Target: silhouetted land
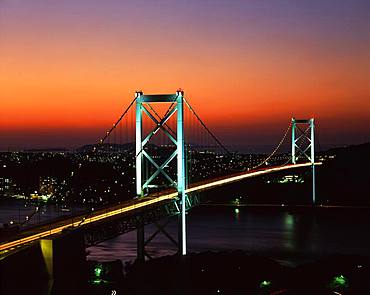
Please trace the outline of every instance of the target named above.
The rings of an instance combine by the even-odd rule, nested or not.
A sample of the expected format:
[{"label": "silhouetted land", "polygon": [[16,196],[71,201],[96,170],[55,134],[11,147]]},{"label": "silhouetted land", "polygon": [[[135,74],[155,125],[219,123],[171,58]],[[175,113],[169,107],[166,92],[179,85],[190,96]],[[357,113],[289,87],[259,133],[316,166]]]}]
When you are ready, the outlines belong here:
[{"label": "silhouetted land", "polygon": [[[317,201],[317,205],[370,206],[370,173],[368,169],[370,166],[370,143],[334,149],[319,154],[325,164],[316,168]],[[230,184],[205,193],[204,201],[208,200],[208,202],[226,204],[232,202],[234,205],[237,197],[240,204],[277,204],[294,205],[311,204],[312,192],[311,168],[306,168],[289,172],[290,176],[295,177],[296,182],[292,181],[285,182],[281,181],[286,177],[287,172],[277,173],[271,174],[261,177],[249,179],[238,183],[238,185]]]},{"label": "silhouetted land", "polygon": [[[67,152],[52,152],[0,153],[0,187],[5,180],[9,181],[7,190],[0,191],[3,196],[15,194],[22,194],[27,198],[33,192],[43,193],[46,189],[51,195],[50,202],[78,203],[97,206],[132,198],[134,194],[134,154],[132,145],[126,145],[104,146],[100,152],[91,154],[92,146],[86,146],[73,153]],[[324,161],[324,165],[317,167],[317,200],[319,204],[334,204],[364,206],[370,206],[370,174],[367,169],[370,165],[370,143],[360,145],[331,149],[319,154],[319,158]],[[247,180],[239,185],[226,186],[209,194],[222,196],[215,202],[229,203],[235,197],[239,195],[245,198],[240,202],[249,204],[258,203],[311,204],[311,176],[310,169],[299,170],[290,172],[296,181],[279,182],[287,173],[276,173],[262,177]],[[191,182],[241,171],[247,162],[252,166],[264,158],[264,155],[240,155],[240,162],[224,157],[218,157],[217,154],[193,152],[189,158],[190,171],[189,176]],[[151,152],[160,162],[167,156],[167,151],[151,145]],[[285,161],[288,155],[284,155],[276,162]],[[175,169],[169,168],[168,173],[174,173]]]},{"label": "silhouetted land", "polygon": [[109,294],[110,290],[116,290],[118,294],[230,294],[234,295],[239,294],[298,294],[302,295],[307,294],[370,294],[370,287],[368,280],[370,273],[370,262],[369,258],[357,256],[328,256],[311,263],[293,267],[285,266],[267,258],[238,251],[228,252],[191,254],[185,257],[176,256],[169,256],[160,258],[141,264],[130,265],[126,267],[127,273],[126,277],[115,281],[108,279],[114,277],[113,273],[119,269],[118,262],[102,264],[90,263],[90,277],[95,278],[94,270],[97,265],[102,270],[99,274],[100,280],[90,285],[91,294]]},{"label": "silhouetted land", "polygon": [[370,165],[370,143],[351,146],[344,148],[333,149],[328,151],[328,155],[335,156],[335,157],[332,161],[328,161],[324,167],[320,170],[319,183],[319,190],[323,198],[331,196],[333,202],[348,204],[364,205],[369,206],[370,204],[370,173],[369,169]]}]

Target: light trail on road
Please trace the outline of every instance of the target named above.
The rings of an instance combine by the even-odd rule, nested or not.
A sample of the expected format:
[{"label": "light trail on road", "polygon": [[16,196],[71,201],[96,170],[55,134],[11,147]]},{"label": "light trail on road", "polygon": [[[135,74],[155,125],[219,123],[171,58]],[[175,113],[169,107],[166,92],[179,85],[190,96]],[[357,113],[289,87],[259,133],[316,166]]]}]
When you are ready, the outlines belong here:
[{"label": "light trail on road", "polygon": [[[86,225],[92,223],[114,216],[155,204],[167,200],[172,200],[177,198],[178,194],[177,192],[166,194],[149,200],[143,201],[117,209],[113,209],[104,213],[88,218],[84,217],[79,218],[74,221],[64,225],[55,227],[56,228],[51,229],[6,243],[0,244],[0,251],[6,252],[10,249],[27,244],[36,240],[49,236],[60,233],[67,228],[72,228]],[[184,192],[188,193],[207,190],[219,186],[239,181],[245,179],[271,173],[286,170],[312,166],[312,163],[303,163],[301,164],[294,164],[269,168],[261,169],[254,171],[248,171],[238,175],[230,176],[226,178],[213,181],[189,188]],[[318,162],[313,165],[321,165],[323,162]]]}]

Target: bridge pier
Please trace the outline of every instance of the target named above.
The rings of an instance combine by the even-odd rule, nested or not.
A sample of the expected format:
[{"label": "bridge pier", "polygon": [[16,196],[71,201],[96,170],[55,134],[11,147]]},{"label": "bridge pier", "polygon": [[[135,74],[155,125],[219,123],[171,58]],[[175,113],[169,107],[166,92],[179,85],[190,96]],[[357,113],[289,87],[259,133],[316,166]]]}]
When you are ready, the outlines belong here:
[{"label": "bridge pier", "polygon": [[315,166],[313,163],[312,168],[312,201],[313,205],[316,205],[316,181],[315,170]]},{"label": "bridge pier", "polygon": [[42,295],[57,294],[82,294],[87,282],[86,259],[83,234],[77,231],[64,233],[55,237],[46,238],[18,250],[14,250],[0,259],[0,294],[38,294]]},{"label": "bridge pier", "polygon": [[138,216],[137,219],[137,231],[136,229],[137,235],[137,261],[140,262],[144,262],[145,260],[145,229],[143,220],[141,216]]},{"label": "bridge pier", "polygon": [[[182,255],[182,250],[181,245],[183,233],[182,232],[182,224],[181,207],[180,200],[174,200],[173,202],[162,207],[161,214],[156,217],[151,214],[154,218],[150,218],[148,215],[145,219],[145,212],[135,217],[136,234],[137,242],[137,262],[144,262],[146,258],[153,258],[147,253],[145,248],[158,234],[162,233],[174,246],[177,250],[177,254]],[[186,197],[185,208],[187,212],[191,208],[200,204],[200,197],[194,193]],[[177,241],[167,230],[166,232],[166,227],[175,216],[177,219]],[[149,236],[145,237],[145,225],[150,224],[148,223],[156,225],[156,230]]]},{"label": "bridge pier", "polygon": [[182,234],[180,230],[181,226],[181,217],[182,216],[178,215],[179,228],[178,233],[178,239],[179,237],[178,243],[165,229],[166,225],[170,222],[171,216],[168,217],[167,221],[161,224],[157,221],[153,221],[153,224],[158,228],[149,238],[145,239],[145,224],[141,218],[138,219],[137,228],[137,257],[136,261],[141,263],[145,261],[146,257],[152,260],[152,257],[146,252],[145,247],[160,233],[167,237],[167,239],[173,243],[178,250],[177,253],[181,253],[180,244]]},{"label": "bridge pier", "polygon": [[42,239],[40,241],[40,248],[44,263],[49,278],[46,294],[54,294],[56,290],[62,290],[66,293],[77,294],[80,289],[82,289],[87,278],[86,267],[86,262],[85,247],[83,233],[78,231],[73,231],[63,234],[62,236],[53,238],[53,237]]}]

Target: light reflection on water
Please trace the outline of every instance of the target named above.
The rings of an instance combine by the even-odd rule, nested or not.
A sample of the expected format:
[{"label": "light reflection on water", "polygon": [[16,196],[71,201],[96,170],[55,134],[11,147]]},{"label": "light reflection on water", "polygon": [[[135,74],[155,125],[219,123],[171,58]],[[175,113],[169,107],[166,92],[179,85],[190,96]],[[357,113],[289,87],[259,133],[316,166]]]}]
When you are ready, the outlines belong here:
[{"label": "light reflection on water", "polygon": [[[188,248],[190,252],[233,250],[237,249],[269,256],[290,264],[300,263],[317,257],[321,255],[336,253],[370,255],[370,238],[368,233],[370,226],[370,216],[369,211],[361,210],[343,210],[323,209],[314,213],[309,209],[299,212],[291,213],[283,209],[266,208],[254,209],[246,207],[209,207],[201,206],[190,211],[188,215]],[[90,254],[88,258],[101,261],[120,259],[124,261],[133,261],[136,257],[136,232],[134,231],[89,248]],[[23,220],[34,211],[36,204],[25,204],[21,201],[2,202],[0,208],[0,223],[19,220]],[[156,257],[176,253],[176,248],[161,232],[146,248],[147,252],[152,256]],[[39,214],[34,216],[30,223],[44,221],[49,218],[55,218],[63,214],[71,214],[71,212],[62,211],[59,205],[41,205]],[[165,230],[177,241],[177,219],[173,218]],[[157,229],[153,224],[145,227],[147,238]],[[83,210],[83,208],[75,208],[73,210]]]},{"label": "light reflection on water", "polygon": [[[294,264],[317,258],[321,255],[338,253],[345,254],[351,254],[370,255],[370,239],[367,234],[370,227],[370,218],[368,212],[355,212],[350,218],[347,211],[343,212],[336,211],[313,213],[309,211],[298,213],[291,213],[279,210],[254,210],[250,208],[240,207],[238,211],[231,207],[199,207],[192,210],[188,215],[188,248],[190,252],[233,250],[240,250],[269,256],[285,263]],[[119,259],[126,261],[133,261],[136,256],[136,232],[131,232],[95,246],[88,249],[90,252],[89,259],[103,261]],[[151,256],[161,256],[175,253],[175,246],[162,234],[160,234],[145,248]],[[174,217],[166,229],[172,237],[177,238],[177,221]],[[153,224],[145,227],[147,238],[157,229]],[[343,214],[347,214],[347,218],[343,218]]]}]

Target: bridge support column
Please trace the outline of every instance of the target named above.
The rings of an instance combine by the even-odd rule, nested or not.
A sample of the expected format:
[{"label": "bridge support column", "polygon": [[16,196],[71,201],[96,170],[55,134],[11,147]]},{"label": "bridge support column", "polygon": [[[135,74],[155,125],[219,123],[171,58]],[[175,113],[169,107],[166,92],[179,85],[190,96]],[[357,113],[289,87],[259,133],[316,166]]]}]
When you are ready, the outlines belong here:
[{"label": "bridge support column", "polygon": [[138,216],[137,219],[137,258],[138,262],[144,262],[145,260],[145,229],[143,220],[141,216]]},{"label": "bridge support column", "polygon": [[187,251],[186,246],[186,197],[185,192],[186,186],[185,155],[184,132],[184,121],[183,98],[183,92],[178,90],[177,95],[177,153],[178,153],[177,157],[178,161],[177,170],[177,188],[181,206],[180,211],[181,221],[180,219],[179,231],[182,235],[179,235],[179,251],[182,255],[186,255]]},{"label": "bridge support column", "polygon": [[[314,126],[314,118],[308,119],[298,119],[292,118],[292,164],[296,164],[300,156],[310,161],[312,169],[312,204],[315,205],[316,203],[316,186],[315,163],[315,149]],[[307,129],[302,129],[297,125],[305,125]],[[301,146],[305,144],[304,148]],[[308,146],[306,142],[309,142]],[[297,136],[297,131],[298,133],[299,136]]]},{"label": "bridge support column", "polygon": [[[145,95],[141,92],[136,92],[136,193],[137,197],[141,197],[147,194],[151,188],[158,188],[164,184],[154,182],[160,175],[167,179],[170,187],[177,189],[178,199],[180,220],[179,225],[179,241],[177,244],[179,254],[186,255],[186,165],[185,167],[186,159],[184,133],[184,92],[178,89],[175,94],[151,95]],[[176,149],[162,164],[156,162],[156,159],[151,156],[149,149],[145,149],[146,146],[160,129],[168,138]],[[137,252],[139,261],[143,261],[148,254],[145,251],[144,227],[139,226],[137,230]],[[142,119],[143,112],[156,126],[147,134],[143,137],[143,130]],[[161,117],[150,104],[156,104],[159,103],[166,103],[170,105],[165,115]],[[174,175],[171,177],[166,169],[175,158],[177,158],[177,180],[173,179]],[[144,163],[147,163],[155,168],[155,172],[149,177],[143,177],[143,173],[142,168]],[[167,124],[168,120],[177,112],[177,127],[176,134]]]},{"label": "bridge support column", "polygon": [[311,154],[312,172],[312,202],[314,206],[316,203],[316,186],[315,167],[315,149],[314,126],[314,120],[312,117],[310,120],[310,125],[311,133],[310,137],[311,143]]},{"label": "bridge support column", "polygon": [[294,129],[296,129],[296,125],[295,118],[292,118],[292,148],[291,152],[292,158],[292,164],[296,164],[296,156],[295,152],[296,142],[295,134],[296,130]]},{"label": "bridge support column", "polygon": [[[142,103],[141,98],[142,92],[135,92],[136,100],[136,151],[135,149],[136,157],[136,196],[139,197],[143,196],[142,181],[142,163],[143,159],[142,146]],[[140,263],[145,261],[145,245],[144,247],[145,238],[144,225],[141,216],[138,216],[137,221],[137,259]]]},{"label": "bridge support column", "polygon": [[142,147],[142,103],[141,98],[142,92],[137,92],[135,93],[136,99],[136,152],[136,168],[136,196],[140,198],[143,194],[142,185],[142,164],[143,158]]}]

